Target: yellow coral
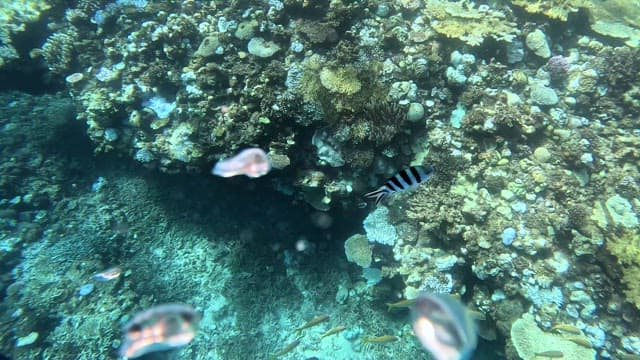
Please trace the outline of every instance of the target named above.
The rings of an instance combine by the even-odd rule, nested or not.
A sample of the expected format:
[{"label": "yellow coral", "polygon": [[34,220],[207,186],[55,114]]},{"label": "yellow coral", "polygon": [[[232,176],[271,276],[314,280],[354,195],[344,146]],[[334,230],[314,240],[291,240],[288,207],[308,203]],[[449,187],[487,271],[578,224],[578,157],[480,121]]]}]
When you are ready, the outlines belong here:
[{"label": "yellow coral", "polygon": [[340,68],[335,70],[325,67],[320,71],[320,80],[322,85],[331,92],[347,95],[352,95],[360,91],[362,85],[360,81],[358,80],[356,72],[353,68]]},{"label": "yellow coral", "polygon": [[511,0],[511,3],[515,5],[524,8],[528,13],[542,14],[550,18],[559,20],[566,21],[570,13],[576,12],[581,8],[589,5],[589,1],[585,0]]},{"label": "yellow coral", "polygon": [[612,235],[607,238],[606,247],[618,260],[623,272],[623,281],[627,287],[625,293],[628,301],[634,304],[640,310],[640,235],[637,231],[631,230],[626,230],[620,236]]},{"label": "yellow coral", "polygon": [[35,0],[24,0],[20,1],[3,1],[0,7],[0,25],[9,27],[10,32],[16,31],[23,31],[25,28],[25,23],[36,21],[40,17],[41,13],[51,8],[51,6],[47,1]]},{"label": "yellow coral", "polygon": [[440,0],[432,0],[425,3],[423,12],[426,18],[430,19],[430,26],[437,32],[448,37],[459,39],[470,45],[475,46],[480,45],[486,37],[492,37],[497,40],[509,42],[520,33],[515,23],[508,21],[504,13],[493,9],[486,5],[482,5],[477,7],[472,3],[462,0],[463,1],[452,2]]}]

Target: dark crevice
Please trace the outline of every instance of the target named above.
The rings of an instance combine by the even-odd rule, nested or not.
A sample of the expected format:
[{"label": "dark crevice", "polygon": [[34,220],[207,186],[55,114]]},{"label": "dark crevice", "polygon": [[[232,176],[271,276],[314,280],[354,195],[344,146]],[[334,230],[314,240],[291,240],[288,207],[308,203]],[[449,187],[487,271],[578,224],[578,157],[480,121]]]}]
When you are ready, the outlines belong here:
[{"label": "dark crevice", "polygon": [[26,30],[12,34],[12,43],[20,58],[0,68],[0,92],[9,91],[20,91],[33,95],[50,94],[64,89],[64,85],[59,76],[52,76],[49,70],[40,57],[33,58],[29,55],[32,49],[36,48],[40,48],[47,38],[51,33],[47,26],[48,22],[48,17],[43,14],[39,21],[26,24]]}]

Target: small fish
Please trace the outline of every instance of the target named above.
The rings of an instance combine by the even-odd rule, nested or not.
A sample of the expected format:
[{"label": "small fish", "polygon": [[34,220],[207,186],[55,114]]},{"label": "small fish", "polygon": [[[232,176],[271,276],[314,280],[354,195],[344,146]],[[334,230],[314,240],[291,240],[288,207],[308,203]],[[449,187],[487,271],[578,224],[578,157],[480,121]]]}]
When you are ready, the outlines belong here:
[{"label": "small fish", "polygon": [[329,330],[320,336],[320,339],[331,335],[336,334],[346,329],[346,327],[341,325],[339,326],[337,326]]},{"label": "small fish", "polygon": [[398,341],[400,339],[396,336],[392,335],[381,335],[383,336],[371,337],[366,337],[362,339],[362,343],[365,344],[380,344]]},{"label": "small fish", "polygon": [[570,341],[589,349],[593,348],[593,344],[586,338],[582,336],[567,336],[563,338]]},{"label": "small fish", "polygon": [[376,206],[386,197],[392,194],[409,190],[414,189],[431,178],[434,172],[434,166],[412,166],[402,170],[392,177],[387,180],[384,185],[377,189],[364,195],[367,198],[375,198],[375,202]]},{"label": "small fish", "polygon": [[211,172],[214,175],[224,177],[231,177],[239,175],[245,175],[251,178],[256,178],[267,174],[271,168],[271,164],[268,155],[261,148],[249,148],[241,151],[236,155],[230,158],[217,162]]},{"label": "small fish", "polygon": [[287,345],[281,350],[275,354],[271,356],[271,360],[273,360],[292,351],[294,349],[300,344],[300,339],[297,339]]},{"label": "small fish", "polygon": [[552,332],[563,333],[567,333],[577,335],[582,335],[582,331],[578,328],[572,325],[568,324],[560,323],[562,324],[557,324],[553,326],[550,330]]},{"label": "small fish", "polygon": [[95,280],[103,282],[109,281],[117,278],[121,275],[122,271],[121,267],[115,266],[95,274],[91,277]]},{"label": "small fish", "polygon": [[413,329],[417,337],[425,349],[429,351],[436,360],[469,360],[477,344],[477,335],[474,322],[467,308],[458,300],[447,294],[435,294],[423,293],[418,296],[415,305],[412,309]]},{"label": "small fish", "polygon": [[392,309],[401,308],[409,308],[414,305],[415,305],[416,301],[416,299],[404,299],[393,303],[387,303],[388,311],[389,313]]},{"label": "small fish", "polygon": [[539,352],[534,354],[534,356],[538,357],[555,358],[560,358],[564,357],[564,354],[560,351],[547,351],[543,352]]},{"label": "small fish", "polygon": [[302,330],[312,327],[330,319],[328,315],[318,315],[300,327],[295,329],[296,333],[298,334],[302,332]]},{"label": "small fish", "polygon": [[187,345],[195,336],[199,320],[199,316],[191,306],[180,304],[167,304],[155,306],[136,315],[123,327],[124,336],[120,350],[120,356],[130,359],[139,357],[152,352],[170,350]]}]

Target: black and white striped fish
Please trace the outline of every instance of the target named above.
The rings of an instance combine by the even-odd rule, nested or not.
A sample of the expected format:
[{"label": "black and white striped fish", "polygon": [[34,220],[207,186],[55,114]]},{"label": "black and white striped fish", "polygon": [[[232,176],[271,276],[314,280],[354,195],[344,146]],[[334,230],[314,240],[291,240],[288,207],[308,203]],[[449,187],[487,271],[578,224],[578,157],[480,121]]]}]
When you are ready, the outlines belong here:
[{"label": "black and white striped fish", "polygon": [[376,206],[386,197],[394,193],[415,189],[417,187],[428,180],[433,175],[434,171],[433,166],[412,166],[402,170],[392,177],[387,180],[384,185],[377,189],[364,195],[366,198],[375,198],[375,202]]}]

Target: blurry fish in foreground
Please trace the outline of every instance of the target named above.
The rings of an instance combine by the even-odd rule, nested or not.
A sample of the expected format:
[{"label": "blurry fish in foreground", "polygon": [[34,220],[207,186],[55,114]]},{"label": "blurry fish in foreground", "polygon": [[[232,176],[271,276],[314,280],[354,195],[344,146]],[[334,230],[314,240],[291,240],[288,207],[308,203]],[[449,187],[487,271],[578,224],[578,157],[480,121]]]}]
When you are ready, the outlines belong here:
[{"label": "blurry fish in foreground", "polygon": [[394,193],[415,189],[417,187],[428,180],[434,174],[434,168],[431,166],[411,166],[410,168],[404,169],[386,181],[385,184],[376,190],[363,195],[367,198],[375,198],[375,202],[376,206],[386,197]]},{"label": "blurry fish in foreground", "polygon": [[214,175],[224,177],[231,177],[239,175],[245,175],[252,178],[260,177],[267,174],[271,168],[271,164],[267,154],[261,148],[249,148],[244,150],[243,150],[233,157],[217,162],[211,172]]},{"label": "blurry fish in foreground", "polygon": [[433,356],[437,360],[461,360],[470,359],[477,343],[477,336],[475,326],[467,308],[458,300],[446,294],[436,294],[422,293],[416,300],[415,306],[412,310],[412,326],[417,337],[421,343]]},{"label": "blurry fish in foreground", "polygon": [[121,275],[122,271],[121,267],[116,266],[107,269],[92,276],[94,280],[95,280],[103,282],[109,281],[117,278]]},{"label": "blurry fish in foreground", "polygon": [[136,358],[151,352],[168,350],[183,346],[187,344],[194,338],[199,320],[199,316],[191,306],[179,304],[166,304],[153,307],[138,314],[123,327],[124,337],[120,351],[120,356],[128,358]]}]

